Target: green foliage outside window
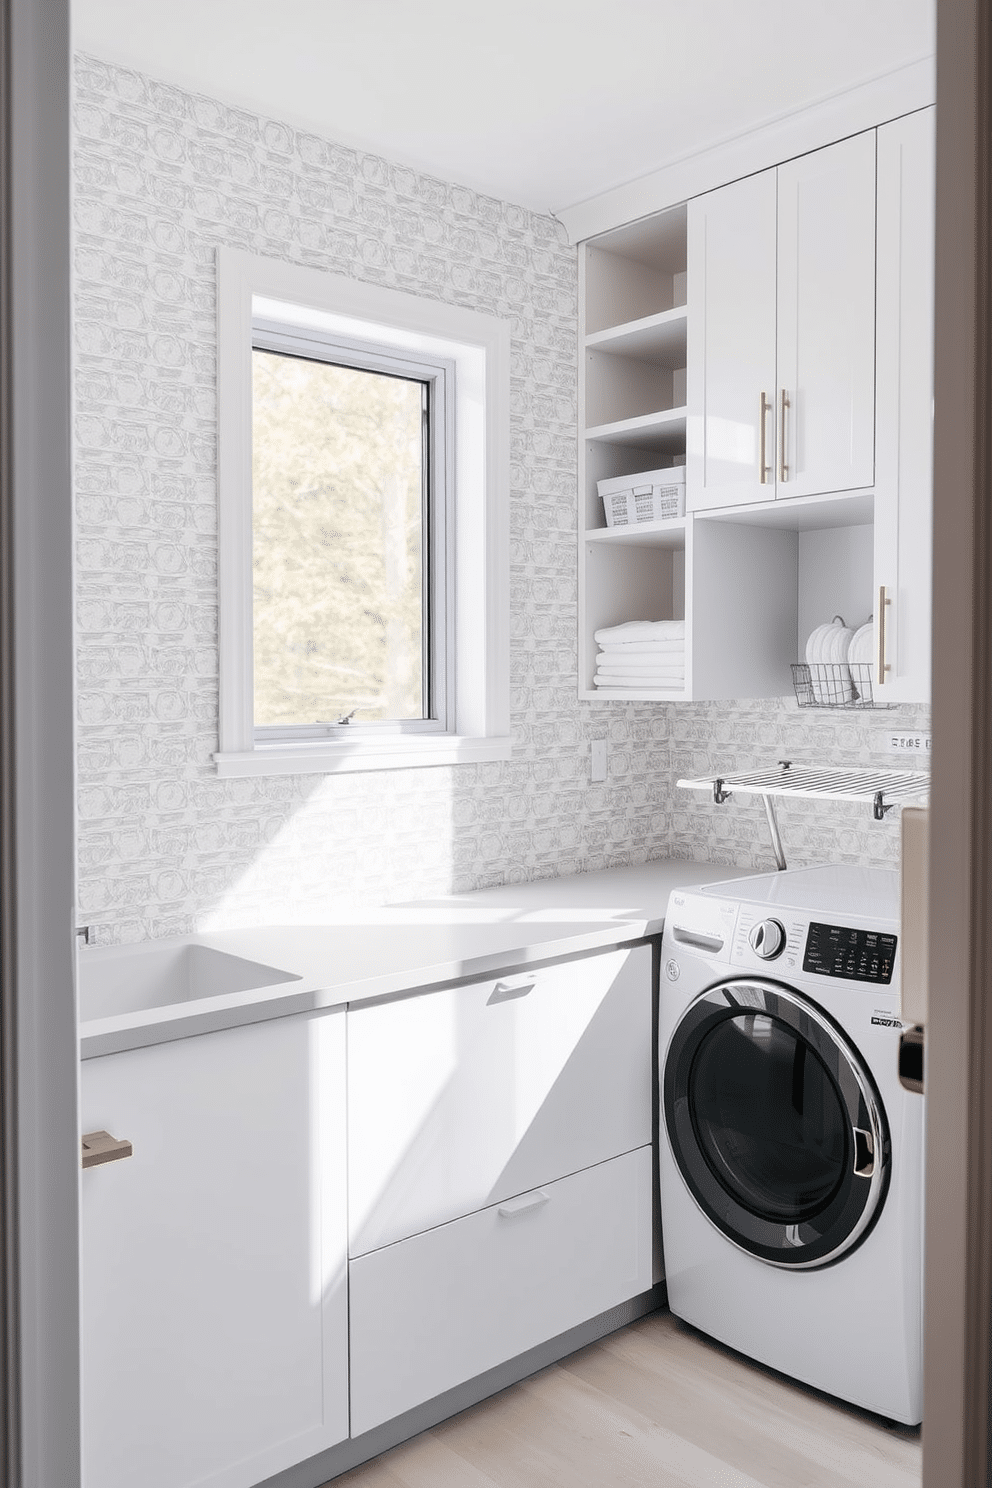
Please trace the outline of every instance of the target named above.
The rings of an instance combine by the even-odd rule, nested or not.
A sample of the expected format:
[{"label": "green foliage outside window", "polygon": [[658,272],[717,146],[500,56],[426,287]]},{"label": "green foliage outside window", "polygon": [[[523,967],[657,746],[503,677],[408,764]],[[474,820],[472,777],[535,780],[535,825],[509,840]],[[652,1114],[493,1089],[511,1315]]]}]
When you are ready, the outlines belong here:
[{"label": "green foliage outside window", "polygon": [[253,496],[254,714],[256,726],[329,724],[354,711],[354,722],[422,719],[427,712],[424,684],[423,501],[424,385],[419,381],[256,349],[253,354]]}]

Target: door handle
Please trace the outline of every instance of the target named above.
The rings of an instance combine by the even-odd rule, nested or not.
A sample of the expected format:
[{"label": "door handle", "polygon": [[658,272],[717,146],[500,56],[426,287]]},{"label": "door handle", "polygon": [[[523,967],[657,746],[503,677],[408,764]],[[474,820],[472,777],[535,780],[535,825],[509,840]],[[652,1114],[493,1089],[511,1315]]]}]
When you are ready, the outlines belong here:
[{"label": "door handle", "polygon": [[875,1153],[874,1138],[871,1131],[854,1127],[853,1132],[855,1151],[853,1170],[855,1175],[864,1178],[872,1178],[875,1168]]},{"label": "door handle", "polygon": [[781,397],[780,428],[779,432],[780,440],[779,478],[783,484],[789,480],[789,468],[786,460],[787,450],[787,436],[786,432],[787,420],[787,411],[791,406],[787,391],[782,388]]},{"label": "door handle", "polygon": [[543,1190],[537,1190],[529,1194],[526,1194],[510,1200],[498,1208],[499,1217],[513,1217],[540,1207],[549,1201],[549,1195]]},{"label": "door handle", "polygon": [[768,476],[772,469],[767,462],[767,416],[772,408],[772,401],[768,399],[764,391],[761,391],[759,399],[759,483],[763,485],[768,483]]},{"label": "door handle", "polygon": [[506,1001],[526,996],[536,987],[536,980],[532,980],[515,983],[510,981],[500,981],[496,983],[488,1000],[487,1005]]},{"label": "door handle", "polygon": [[133,1145],[129,1140],[116,1138],[106,1131],[99,1130],[82,1135],[82,1165],[84,1169],[131,1157],[133,1153]]},{"label": "door handle", "polygon": [[886,673],[891,670],[891,664],[886,661],[886,609],[891,603],[885,585],[879,587],[878,602],[877,649],[877,680],[879,684],[884,684],[886,680]]},{"label": "door handle", "polygon": [[904,1030],[900,1037],[898,1067],[900,1083],[908,1090],[922,1095],[924,1091],[924,1051],[925,1039],[924,1030],[920,1025]]}]

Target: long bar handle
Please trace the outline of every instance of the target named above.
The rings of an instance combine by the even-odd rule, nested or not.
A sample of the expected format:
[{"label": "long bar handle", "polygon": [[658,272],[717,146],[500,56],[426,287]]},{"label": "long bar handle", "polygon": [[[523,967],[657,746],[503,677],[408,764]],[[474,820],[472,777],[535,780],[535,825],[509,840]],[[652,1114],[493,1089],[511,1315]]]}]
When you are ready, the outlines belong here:
[{"label": "long bar handle", "polygon": [[133,1145],[129,1140],[116,1138],[106,1131],[100,1130],[82,1135],[82,1165],[84,1169],[131,1157],[133,1153]]},{"label": "long bar handle", "polygon": [[781,405],[779,439],[780,448],[779,469],[779,479],[783,484],[789,480],[789,469],[786,458],[787,450],[787,411],[792,406],[787,391],[783,388],[781,392]]},{"label": "long bar handle", "polygon": [[761,391],[759,398],[759,484],[766,485],[772,468],[767,463],[767,417],[772,408],[772,401],[768,399],[765,392]]},{"label": "long bar handle", "polygon": [[891,603],[886,590],[886,585],[879,586],[878,601],[877,671],[877,681],[880,686],[885,683],[887,672],[891,671],[891,664],[886,661],[886,609]]}]

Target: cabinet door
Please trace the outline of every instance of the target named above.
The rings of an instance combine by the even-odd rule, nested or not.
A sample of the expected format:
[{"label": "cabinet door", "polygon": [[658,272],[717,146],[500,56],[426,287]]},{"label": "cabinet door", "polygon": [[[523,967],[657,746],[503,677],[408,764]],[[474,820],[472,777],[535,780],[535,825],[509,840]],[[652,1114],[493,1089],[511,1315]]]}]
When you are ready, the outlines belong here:
[{"label": "cabinet door", "polygon": [[133,1142],[133,1157],[82,1172],[82,1361],[85,1488],[245,1488],[348,1436],[344,1012],[276,1020],[85,1061],[82,1070],[82,1131],[104,1129]]},{"label": "cabinet door", "polygon": [[352,1433],[358,1435],[649,1289],[652,1284],[652,1199],[654,1158],[650,1145],[527,1194],[362,1257],[351,1263]]},{"label": "cabinet door", "polygon": [[349,1138],[349,1207],[352,1256],[363,1254],[651,1142],[652,1125],[651,1018],[652,966],[650,946],[585,958],[516,975],[351,1011],[348,1023]]},{"label": "cabinet door", "polygon": [[876,646],[881,640],[878,623],[878,589],[885,589],[884,682],[874,681],[881,701],[929,702],[930,695],[932,492],[934,242],[934,109],[914,113],[878,129],[878,463],[875,502]]},{"label": "cabinet door", "polygon": [[777,496],[782,499],[872,486],[874,478],[875,134],[872,130],[778,167],[778,385]]},{"label": "cabinet door", "polygon": [[[771,499],[774,495],[776,352],[776,172],[772,169],[689,201],[687,229],[687,506],[690,510],[730,506]],[[769,409],[762,415],[763,400]]]}]

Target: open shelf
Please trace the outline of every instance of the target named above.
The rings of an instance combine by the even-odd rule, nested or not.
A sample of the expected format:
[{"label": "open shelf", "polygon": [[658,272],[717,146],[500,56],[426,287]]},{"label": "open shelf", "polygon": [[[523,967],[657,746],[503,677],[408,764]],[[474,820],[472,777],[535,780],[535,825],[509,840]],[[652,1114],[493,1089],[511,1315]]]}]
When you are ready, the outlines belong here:
[{"label": "open shelf", "polygon": [[595,543],[666,548],[680,548],[685,546],[686,517],[679,517],[615,527],[606,527],[585,532],[585,541]]},{"label": "open shelf", "polygon": [[605,234],[586,244],[583,260],[584,286],[583,307],[586,333],[595,333],[653,316],[686,303],[686,207],[682,205]]},{"label": "open shelf", "polygon": [[686,338],[687,312],[685,305],[629,322],[623,325],[587,335],[585,344],[587,348],[611,354],[618,354],[672,369],[684,368],[686,364]]},{"label": "open shelf", "polygon": [[686,407],[676,407],[609,423],[600,424],[585,430],[585,438],[590,441],[619,445],[635,445],[643,449],[673,455],[684,451],[686,435]]}]

